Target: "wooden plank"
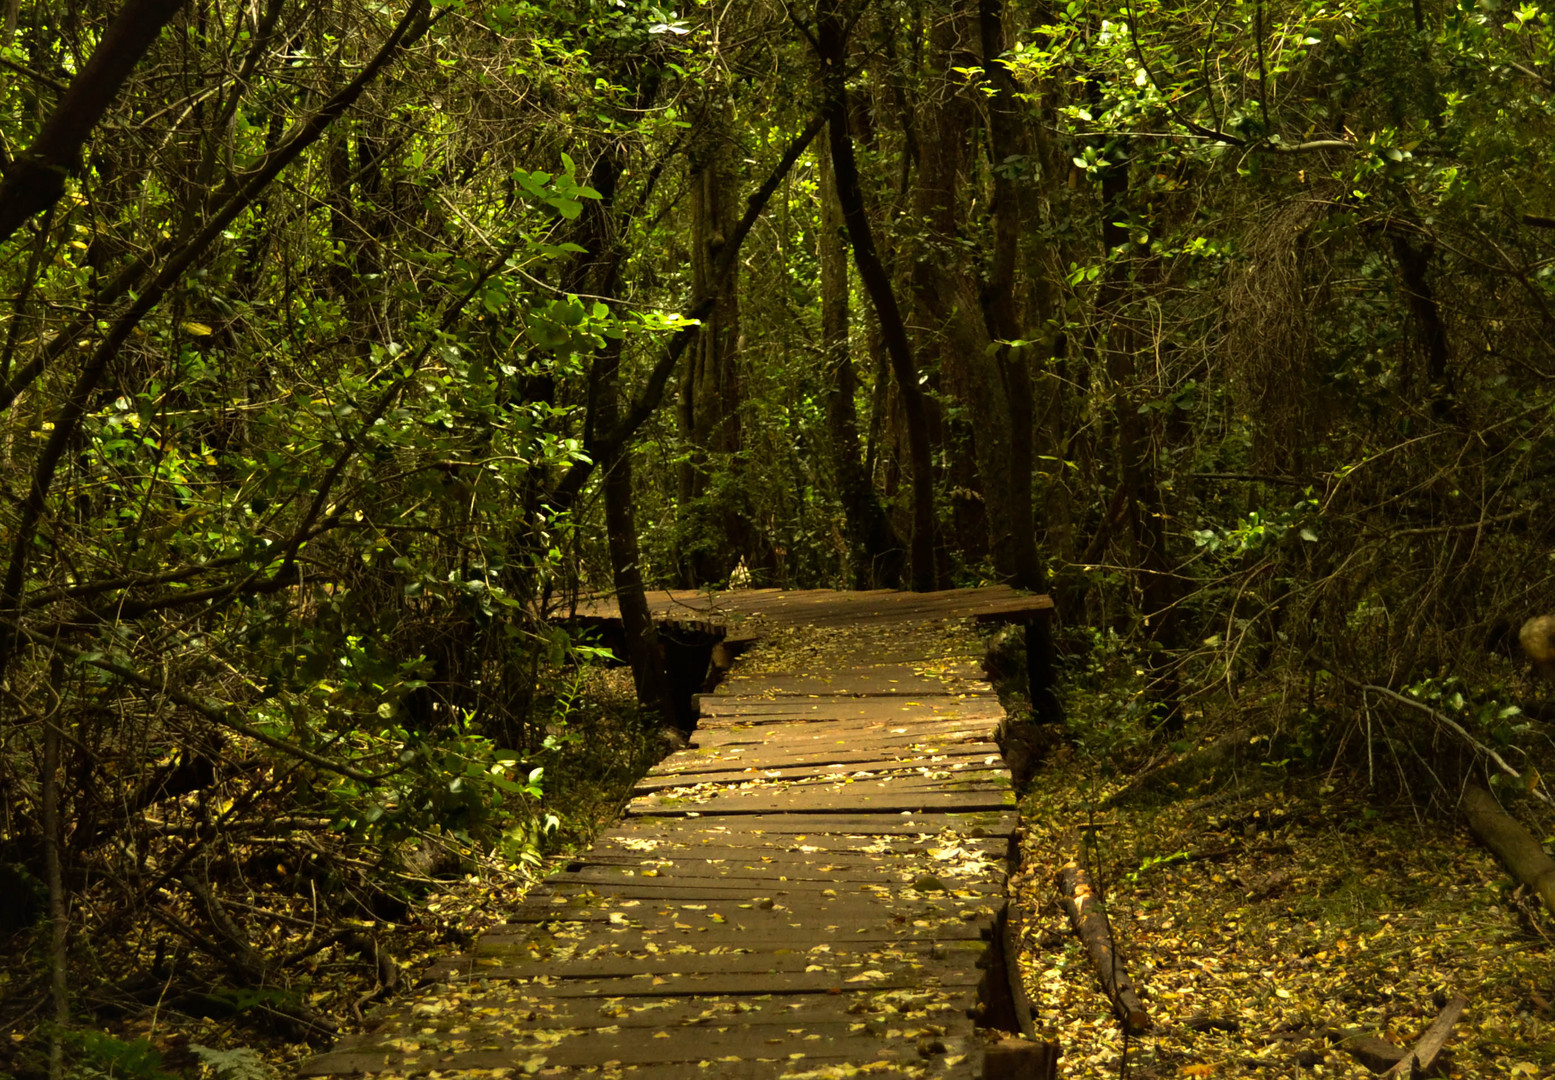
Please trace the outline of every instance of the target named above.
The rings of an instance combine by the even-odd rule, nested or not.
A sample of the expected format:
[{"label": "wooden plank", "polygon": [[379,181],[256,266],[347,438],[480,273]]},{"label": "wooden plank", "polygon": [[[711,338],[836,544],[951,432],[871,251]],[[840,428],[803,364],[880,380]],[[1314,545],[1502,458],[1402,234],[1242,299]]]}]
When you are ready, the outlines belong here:
[{"label": "wooden plank", "polygon": [[769,878],[692,876],[644,879],[627,876],[609,876],[604,872],[567,885],[558,883],[550,896],[564,895],[573,890],[588,890],[620,900],[634,899],[653,904],[714,903],[799,905],[819,903],[813,894],[853,895],[908,902],[918,899],[933,899],[944,894],[960,897],[1003,896],[1003,877],[991,874],[975,878],[923,871],[866,880],[827,879],[807,880],[775,876]]},{"label": "wooden plank", "polygon": [[867,987],[893,973],[916,972],[945,975],[978,970],[978,962],[988,950],[985,942],[968,940],[951,943],[924,943],[916,944],[874,943],[873,948],[841,950],[828,946],[802,950],[778,948],[651,954],[602,955],[564,961],[542,952],[530,952],[517,945],[487,948],[452,959],[473,975],[489,978],[494,970],[520,977],[540,980],[544,986],[559,980],[654,979],[694,975],[784,975],[824,973],[843,983]]},{"label": "wooden plank", "polygon": [[791,779],[767,776],[768,770],[729,774],[717,779],[698,780],[696,775],[677,777],[667,790],[686,800],[693,800],[707,796],[732,797],[736,795],[793,794],[798,797],[822,793],[872,794],[887,791],[962,791],[1008,789],[1009,770],[979,761],[958,769],[884,761],[866,769],[829,767],[803,770],[805,775]]},{"label": "wooden plank", "polygon": [[774,701],[775,708],[764,710],[745,705],[725,711],[705,712],[699,717],[694,741],[700,746],[726,732],[773,740],[814,738],[827,731],[835,731],[838,736],[856,731],[903,729],[902,733],[934,734],[955,728],[994,730],[1003,714],[968,706],[961,700],[941,706],[915,699],[843,698],[841,707],[823,708],[831,699],[808,699],[793,708]]},{"label": "wooden plank", "polygon": [[702,1031],[732,1026],[747,1027],[763,1038],[767,1029],[802,1027],[805,1031],[883,1021],[897,1027],[905,1023],[931,1023],[951,1029],[967,1023],[965,994],[958,988],[913,990],[908,992],[850,989],[838,994],[787,996],[761,995],[588,999],[557,999],[512,981],[487,984],[457,982],[433,986],[421,999],[397,1002],[375,1013],[370,1030],[342,1041],[344,1046],[371,1047],[383,1037],[430,1027],[438,1033],[469,1025],[474,1016],[503,1016],[531,1031],[613,1028],[625,1030],[689,1028]]},{"label": "wooden plank", "polygon": [[634,819],[605,835],[610,836],[630,835],[645,843],[654,839],[674,837],[685,843],[726,842],[747,836],[809,835],[819,837],[935,836],[942,833],[955,833],[973,838],[1012,834],[1018,822],[1014,810],[988,811],[924,811],[893,814],[864,813],[848,814],[808,814],[799,812],[776,815],[760,821],[748,820],[717,821],[679,818]]},{"label": "wooden plank", "polygon": [[677,939],[728,940],[738,945],[769,941],[812,944],[873,934],[931,936],[942,930],[958,930],[957,923],[989,925],[998,907],[999,894],[946,892],[911,896],[901,893],[873,896],[842,892],[835,897],[809,896],[803,904],[794,905],[790,897],[765,894],[743,897],[677,899],[660,895],[639,897],[577,893],[555,893],[542,902],[524,905],[504,914],[507,921],[482,936],[522,936],[530,925],[548,925],[547,933],[575,940],[602,932],[622,940]]},{"label": "wooden plank", "polygon": [[964,741],[990,741],[996,732],[997,722],[979,717],[944,716],[922,717],[891,709],[848,721],[812,721],[797,717],[771,721],[760,718],[731,717],[699,722],[688,747],[666,758],[659,767],[673,768],[737,748],[748,756],[754,750],[779,754],[788,750],[822,747],[887,750],[938,743],[952,745]]},{"label": "wooden plank", "polygon": [[[993,694],[992,686],[982,681],[961,680],[948,684],[939,680],[911,675],[905,672],[894,678],[882,671],[809,675],[773,675],[763,677],[760,682],[762,696],[771,697],[831,696],[840,697],[887,696],[912,698],[961,697],[987,697]],[[738,688],[744,693],[750,692],[746,683]]]},{"label": "wooden plank", "polygon": [[[699,700],[706,716],[734,714],[753,718],[767,713],[782,719],[802,719],[835,720],[864,715],[873,707],[866,701],[840,700],[834,697],[820,697],[799,701],[789,698],[779,700],[759,693],[759,683],[725,684],[713,693],[700,695]],[[995,721],[1003,711],[985,695],[947,701],[943,696],[936,696],[923,701],[924,709],[937,714],[979,716]]]},{"label": "wooden plank", "polygon": [[[540,1077],[573,1075],[569,1070],[607,1064],[612,1075],[645,1079],[721,1076],[747,1078],[804,1076],[812,1069],[839,1062],[877,1063],[904,1068],[924,1064],[923,1045],[936,1044],[944,1057],[967,1058],[973,1047],[972,1033],[930,1035],[927,1027],[890,1028],[892,1036],[867,1034],[784,1033],[786,1037],[763,1037],[740,1029],[665,1033],[659,1038],[611,1036],[567,1039],[557,1042],[532,1040],[503,1046],[459,1051],[433,1043],[425,1050],[406,1048],[407,1039],[390,1051],[341,1051],[311,1061],[299,1075],[318,1076],[388,1071],[405,1072],[507,1070]],[[903,1074],[866,1068],[855,1075],[874,1076]],[[953,1075],[940,1071],[928,1075]]]},{"label": "wooden plank", "polygon": [[[989,785],[985,790],[945,791],[928,786],[910,789],[903,784],[894,788],[866,791],[857,790],[833,791],[796,788],[780,794],[722,795],[700,800],[679,800],[653,795],[632,800],[627,809],[628,816],[703,816],[756,815],[796,813],[811,814],[855,814],[867,810],[883,815],[897,815],[905,813],[997,811],[1016,807],[1015,795],[1004,785]],[[856,784],[848,787],[855,789],[864,787]]]},{"label": "wooden plank", "polygon": [[729,727],[712,731],[697,730],[690,750],[678,752],[662,764],[663,769],[674,770],[706,760],[740,754],[748,764],[757,764],[764,756],[776,761],[802,753],[870,750],[883,761],[912,753],[947,752],[972,745],[989,745],[995,732],[990,724],[957,722],[930,725],[896,720],[867,726],[819,725],[796,725],[775,728]]},{"label": "wooden plank", "polygon": [[[846,924],[834,918],[797,923],[791,910],[774,908],[772,919],[758,920],[745,913],[756,906],[743,909],[706,905],[707,911],[606,909],[582,907],[532,911],[533,922],[509,921],[483,933],[481,942],[521,944],[534,943],[538,949],[554,940],[574,944],[598,942],[601,934],[660,947],[730,948],[780,946],[798,947],[857,942],[980,941],[993,916],[985,905],[950,911],[894,912],[883,908],[866,913],[844,908],[838,915],[856,920]],[[527,908],[507,914],[512,921],[531,913]],[[707,915],[729,912],[722,923],[713,923]],[[610,921],[617,914],[630,915],[624,923]]]},{"label": "wooden plank", "polygon": [[808,860],[791,857],[786,859],[753,860],[748,855],[731,859],[675,858],[616,860],[591,859],[577,864],[555,879],[558,883],[577,881],[613,883],[632,877],[659,881],[714,878],[729,881],[777,881],[850,883],[872,881],[903,881],[931,874],[948,881],[991,880],[1004,874],[1003,856],[970,854],[952,859],[912,858],[885,854],[871,859],[835,860]]},{"label": "wooden plank", "polygon": [[646,853],[616,846],[597,846],[567,864],[565,875],[603,867],[620,867],[664,873],[687,872],[694,868],[768,870],[804,875],[832,872],[844,875],[860,875],[891,868],[911,867],[959,872],[962,867],[997,867],[1002,874],[1009,847],[1002,838],[978,840],[965,840],[957,844],[910,847],[862,851],[850,846],[810,847],[802,851],[788,845],[716,847],[709,845],[691,849],[668,848]]},{"label": "wooden plank", "polygon": [[[738,1025],[697,1029],[670,1029],[645,1039],[640,1031],[614,1032],[580,1031],[570,1037],[548,1036],[491,1040],[496,1044],[462,1052],[445,1050],[435,1036],[424,1038],[427,1049],[408,1051],[417,1061],[417,1070],[480,1067],[470,1065],[473,1054],[508,1053],[512,1058],[529,1059],[539,1050],[548,1066],[577,1066],[613,1061],[625,1065],[680,1062],[689,1064],[718,1057],[755,1057],[769,1054],[781,1060],[833,1061],[843,1059],[910,1061],[919,1058],[919,1042],[927,1036],[965,1040],[973,1035],[970,1023],[958,1025],[962,1030],[952,1035],[941,1025],[908,1022],[888,1027],[863,1021],[852,1023],[838,1022],[786,1031],[777,1027],[755,1028]],[[407,1053],[406,1039],[397,1044],[374,1050],[389,1056]]]},{"label": "wooden plank", "polygon": [[[973,849],[1002,858],[1007,848],[1007,834],[938,836],[918,833],[869,837],[795,834],[787,832],[766,832],[762,823],[736,822],[754,826],[731,833],[726,826],[711,823],[699,831],[695,822],[654,820],[636,821],[645,831],[615,829],[598,837],[591,848],[564,863],[563,867],[604,859],[632,858],[645,861],[659,859],[773,859],[820,860],[873,857],[883,855],[926,857],[947,848]],[[661,831],[668,826],[673,833]]]},{"label": "wooden plank", "polygon": [[[434,962],[430,972],[440,975],[456,971],[471,979],[520,981],[532,987],[544,987],[551,997],[595,999],[609,997],[705,996],[759,994],[831,994],[862,984],[848,981],[858,975],[830,971],[700,973],[588,978],[569,980],[534,975],[534,966],[475,962],[468,958],[451,957]],[[867,979],[868,987],[875,990],[895,990],[925,987],[976,987],[982,977],[978,969],[933,968],[923,967],[884,971]]]},{"label": "wooden plank", "polygon": [[[905,1062],[919,1059],[918,1043],[932,1034],[941,1042],[947,1037],[939,1025],[909,1024],[869,1033],[867,1022],[850,1024],[839,1022],[816,1029],[753,1029],[742,1027],[670,1030],[646,1038],[638,1031],[606,1033],[580,1031],[571,1037],[507,1038],[473,1050],[450,1050],[444,1040],[423,1036],[423,1046],[414,1048],[412,1040],[400,1039],[390,1046],[338,1052],[315,1060],[301,1075],[314,1076],[356,1072],[452,1070],[533,1066],[537,1061],[554,1068],[596,1065],[609,1061],[627,1065],[681,1063],[694,1069],[696,1062],[718,1058],[752,1059],[765,1054],[785,1062],[832,1062],[844,1060]],[[959,1038],[968,1039],[972,1033],[969,1025]]]},{"label": "wooden plank", "polygon": [[[646,595],[650,611],[658,618],[720,618],[738,625],[743,619],[758,618],[777,626],[815,625],[823,618],[882,624],[950,617],[968,617],[986,620],[1038,618],[1053,608],[1051,598],[1041,594],[1023,594],[1004,585],[923,593],[896,592],[888,590],[841,592],[826,590],[740,590],[715,594],[684,590],[652,590]],[[614,598],[599,597],[578,603],[577,615],[593,618],[620,618]]]},{"label": "wooden plank", "polygon": [[886,764],[938,757],[963,756],[1001,757],[990,730],[966,729],[919,735],[889,731],[859,732],[854,739],[819,734],[805,739],[787,738],[768,745],[745,738],[724,740],[712,746],[697,744],[698,751],[691,754],[681,752],[650,773],[649,777],[698,771],[709,766],[719,768],[736,765],[746,768],[778,767],[818,762],[828,755],[839,757],[839,765],[847,756],[862,757],[863,764],[873,761]]},{"label": "wooden plank", "polygon": [[828,760],[832,755],[822,754],[801,756],[820,759],[768,767],[744,767],[738,766],[701,772],[675,773],[646,777],[631,790],[635,796],[703,785],[731,786],[765,780],[769,782],[812,782],[834,777],[845,777],[855,780],[881,776],[919,776],[952,778],[973,769],[1000,773],[1002,783],[1009,784],[1009,773],[996,756],[984,752],[960,757],[939,756],[919,762],[870,759],[836,762]]}]

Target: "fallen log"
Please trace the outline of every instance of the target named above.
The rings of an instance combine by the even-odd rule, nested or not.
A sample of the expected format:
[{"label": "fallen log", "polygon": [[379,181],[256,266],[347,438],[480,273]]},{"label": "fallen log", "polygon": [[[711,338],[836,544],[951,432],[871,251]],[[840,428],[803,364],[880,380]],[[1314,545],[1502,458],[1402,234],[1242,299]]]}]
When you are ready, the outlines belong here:
[{"label": "fallen log", "polygon": [[1408,1055],[1403,1048],[1374,1035],[1351,1034],[1342,1038],[1338,1043],[1339,1048],[1373,1073],[1383,1073],[1389,1071]]},{"label": "fallen log", "polygon": [[1467,1004],[1467,999],[1460,993],[1451,998],[1409,1053],[1383,1075],[1387,1077],[1408,1078],[1428,1075],[1452,1028]]},{"label": "fallen log", "polygon": [[1058,874],[1062,902],[1076,934],[1086,946],[1103,988],[1118,1018],[1131,1033],[1148,1031],[1151,1025],[1148,1015],[1129,978],[1112,937],[1104,906],[1086,871],[1072,859]]},{"label": "fallen log", "polygon": [[1462,798],[1462,805],[1471,829],[1488,848],[1501,859],[1517,880],[1538,894],[1547,910],[1555,916],[1555,862],[1529,831],[1504,811],[1490,793],[1477,785],[1470,784],[1465,787]]}]

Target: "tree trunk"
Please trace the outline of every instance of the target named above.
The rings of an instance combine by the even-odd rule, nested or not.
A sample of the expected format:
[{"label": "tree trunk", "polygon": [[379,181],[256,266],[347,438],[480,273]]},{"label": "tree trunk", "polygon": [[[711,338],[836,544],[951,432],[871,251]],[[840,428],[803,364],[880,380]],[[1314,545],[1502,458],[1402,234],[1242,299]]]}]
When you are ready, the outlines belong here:
[{"label": "tree trunk", "polygon": [[845,61],[846,48],[842,19],[837,0],[821,0],[817,10],[817,47],[823,67],[824,90],[829,119],[829,142],[838,195],[860,277],[873,303],[902,404],[909,444],[913,521],[910,555],[910,581],[914,591],[931,591],[936,588],[934,483],[927,407],[906,329],[889,277],[880,261],[865,208],[848,125]]},{"label": "tree trunk", "polygon": [[[607,537],[613,577],[638,703],[656,714],[663,723],[673,723],[675,714],[656,626],[646,600],[633,506],[634,495],[629,444],[605,445],[598,454],[605,508]],[[621,339],[613,339],[595,357],[594,379],[596,392],[593,404],[598,430],[614,431],[619,419],[619,376]]]},{"label": "tree trunk", "polygon": [[[674,711],[656,626],[647,603],[633,505],[634,493],[628,440],[616,437],[621,426],[620,383],[622,340],[615,337],[597,351],[590,371],[585,445],[602,473],[602,491],[605,509],[607,544],[629,662],[639,703],[666,723],[673,722]],[[601,196],[586,207],[577,233],[579,244],[587,252],[573,268],[573,280],[585,284],[593,294],[609,296],[616,290],[619,261],[611,252],[612,216],[618,182],[625,166],[620,146],[603,145],[590,173],[590,184]]]},{"label": "tree trunk", "polygon": [[1028,348],[1015,349],[1006,343],[1022,337],[1022,323],[1015,294],[1020,235],[1026,223],[1027,199],[1009,170],[1009,162],[1026,153],[1015,102],[1016,88],[1007,70],[996,61],[1005,52],[1001,0],[979,0],[978,13],[983,69],[993,92],[987,99],[990,170],[993,178],[993,252],[981,303],[990,339],[998,344],[995,355],[1007,405],[1010,437],[1008,471],[1004,477],[1007,520],[994,525],[1007,531],[1007,537],[995,538],[1008,544],[1012,583],[1038,592],[1046,588],[1045,574],[1037,552],[1032,488],[1034,460],[1034,400]]},{"label": "tree trunk", "polygon": [[[678,476],[679,509],[682,514],[705,492],[708,469],[738,469],[741,395],[736,367],[739,329],[738,263],[721,263],[718,257],[731,238],[736,225],[737,173],[730,155],[732,104],[727,102],[707,124],[699,146],[692,152],[691,197],[692,236],[691,259],[693,294],[712,302],[690,349],[681,383],[679,417],[682,437],[690,444]],[[723,499],[703,521],[722,525],[722,536],[693,545],[695,553],[680,567],[683,584],[690,587],[727,578],[750,530],[736,508]],[[727,490],[739,490],[736,481]]]},{"label": "tree trunk", "polygon": [[850,351],[848,253],[828,144],[823,141],[816,149],[821,178],[821,227],[819,241],[822,335],[830,376],[826,407],[827,425],[845,520],[848,580],[855,590],[895,584],[895,574],[883,581],[876,561],[897,551],[901,545],[876,495],[860,442],[856,404],[859,382]]},{"label": "tree trunk", "polygon": [[1555,916],[1555,862],[1530,832],[1503,810],[1492,795],[1482,787],[1471,784],[1465,787],[1462,800],[1464,812],[1473,832],[1506,866],[1519,881],[1537,894],[1551,914]]},{"label": "tree trunk", "polygon": [[1417,246],[1407,233],[1392,230],[1392,247],[1399,266],[1406,301],[1416,324],[1417,335],[1426,366],[1426,394],[1432,416],[1440,421],[1452,415],[1453,386],[1450,364],[1450,339],[1427,272],[1436,250],[1428,235]]}]

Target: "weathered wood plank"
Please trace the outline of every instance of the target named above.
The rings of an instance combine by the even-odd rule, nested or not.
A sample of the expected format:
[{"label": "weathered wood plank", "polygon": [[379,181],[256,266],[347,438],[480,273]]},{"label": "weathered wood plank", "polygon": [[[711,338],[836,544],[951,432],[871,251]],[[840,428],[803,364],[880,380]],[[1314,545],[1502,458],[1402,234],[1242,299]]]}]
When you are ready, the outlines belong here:
[{"label": "weathered wood plank", "polygon": [[705,816],[758,815],[796,813],[819,814],[855,814],[862,809],[886,815],[939,811],[995,811],[1015,807],[1015,798],[1008,788],[960,791],[940,790],[928,785],[915,789],[902,784],[893,789],[874,789],[871,785],[855,784],[838,791],[795,789],[779,794],[726,795],[700,800],[678,800],[656,795],[633,800],[627,809],[630,816]]},{"label": "weathered wood plank", "polygon": [[624,876],[663,880],[679,878],[702,878],[836,882],[906,880],[930,872],[950,882],[1003,880],[1005,851],[952,849],[941,857],[885,853],[854,858],[814,858],[784,853],[753,857],[751,850],[727,849],[715,857],[691,856],[645,858],[635,853],[591,853],[587,859],[570,865],[558,881],[617,882]]},{"label": "weathered wood plank", "polygon": [[620,1028],[625,1029],[689,1027],[698,1030],[736,1025],[757,1030],[778,1026],[815,1029],[834,1024],[850,1025],[883,1021],[900,1026],[907,1011],[919,1022],[953,1027],[966,1021],[965,1002],[956,990],[916,989],[907,992],[849,989],[840,994],[772,995],[582,999],[558,999],[515,982],[460,981],[432,987],[419,999],[393,1004],[376,1013],[369,1031],[353,1040],[353,1045],[370,1047],[375,1037],[428,1028],[439,1033],[470,1025],[473,1017],[501,1013],[529,1030]]},{"label": "weathered wood plank", "polygon": [[572,980],[535,976],[533,966],[494,963],[476,964],[468,958],[451,957],[435,962],[431,970],[437,975],[458,970],[468,978],[522,981],[533,987],[544,987],[549,996],[561,998],[574,997],[590,999],[627,996],[653,997],[657,996],[836,993],[850,986],[866,985],[873,990],[892,990],[925,987],[975,987],[981,978],[980,970],[905,968],[872,976],[862,983],[849,981],[860,976],[828,971],[770,972],[717,972],[652,976],[602,977]]},{"label": "weathered wood plank", "polygon": [[927,811],[893,814],[870,813],[828,814],[785,813],[762,819],[713,821],[690,818],[661,818],[629,821],[624,828],[611,830],[607,837],[635,836],[645,843],[672,837],[691,844],[712,842],[716,838],[727,840],[748,836],[810,835],[824,837],[934,836],[947,833],[977,838],[998,834],[1008,836],[1016,828],[1017,816],[1013,810],[987,811]]},{"label": "weathered wood plank", "polygon": [[752,765],[741,761],[742,753],[700,760],[701,770],[658,771],[646,777],[632,789],[635,795],[671,788],[707,783],[732,784],[755,780],[798,780],[837,775],[858,778],[862,776],[888,774],[930,774],[950,777],[971,770],[999,771],[1007,784],[1008,774],[994,744],[976,743],[949,747],[941,754],[924,754],[896,759],[881,759],[866,751],[851,753],[840,751],[800,754]]},{"label": "weathered wood plank", "polygon": [[[636,1078],[725,1076],[743,1078],[802,1076],[810,1069],[837,1062],[888,1063],[908,1067],[934,1055],[965,1058],[973,1047],[970,1035],[933,1035],[926,1028],[893,1030],[894,1037],[813,1033],[800,1030],[766,1038],[741,1030],[668,1033],[662,1038],[581,1037],[552,1043],[539,1041],[462,1051],[439,1048],[435,1042],[426,1050],[408,1050],[403,1044],[389,1051],[345,1052],[320,1058],[299,1075],[308,1076],[380,1071],[413,1064],[415,1071],[516,1070],[536,1076],[567,1075],[560,1070],[610,1063],[611,1072]],[[866,1075],[894,1075],[871,1070]],[[930,1075],[951,1075],[938,1070]]]}]

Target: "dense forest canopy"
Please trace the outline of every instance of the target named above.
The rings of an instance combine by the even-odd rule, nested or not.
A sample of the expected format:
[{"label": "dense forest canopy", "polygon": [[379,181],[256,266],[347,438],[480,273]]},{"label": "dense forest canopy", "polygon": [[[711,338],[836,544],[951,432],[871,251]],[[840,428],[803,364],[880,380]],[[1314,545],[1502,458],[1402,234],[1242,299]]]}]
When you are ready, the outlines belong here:
[{"label": "dense forest canopy", "polygon": [[[4,1008],[29,1011],[47,990],[52,1018],[152,991],[108,968],[65,981],[71,951],[117,940],[148,966],[170,948],[194,958],[181,979],[274,990],[266,1014],[309,1031],[293,969],[222,903],[252,888],[351,893],[355,870],[320,859],[322,834],[364,866],[400,865],[422,837],[450,835],[533,861],[569,810],[551,779],[578,750],[575,681],[599,651],[553,619],[583,593],[619,594],[637,695],[649,715],[670,709],[645,586],[941,587],[999,581],[1055,594],[1058,657],[1074,673],[1116,660],[1112,720],[1144,740],[1230,706],[1326,761],[1373,709],[1442,785],[1416,795],[1451,802],[1454,779],[1486,766],[1546,799],[1528,759],[1543,737],[1513,651],[1522,619],[1555,606],[1550,504],[1555,494],[1555,219],[1552,18],[1536,4],[1494,0],[1243,0],[1181,5],[1128,0],[818,0],[800,3],[202,0],[10,0],[0,46],[0,580],[0,932],[28,944]],[[270,837],[277,857],[245,865],[240,840]]]}]

